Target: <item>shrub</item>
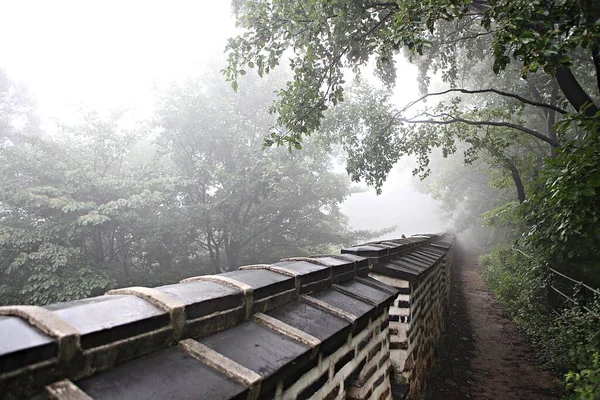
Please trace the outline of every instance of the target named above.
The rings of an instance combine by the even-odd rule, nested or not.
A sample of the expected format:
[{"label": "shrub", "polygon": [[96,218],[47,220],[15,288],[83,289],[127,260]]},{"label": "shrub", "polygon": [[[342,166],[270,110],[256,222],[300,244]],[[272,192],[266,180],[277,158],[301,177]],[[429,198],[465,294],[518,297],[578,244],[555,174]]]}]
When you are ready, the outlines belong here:
[{"label": "shrub", "polygon": [[484,269],[484,277],[488,286],[514,321],[527,335],[536,349],[541,366],[563,373],[568,372],[565,376],[566,388],[572,399],[600,399],[600,371],[598,356],[600,349],[600,305],[597,298],[587,307],[590,311],[574,306],[554,312],[547,305],[546,289],[547,285],[540,263],[505,244],[496,247],[492,252],[480,258],[480,264]]}]

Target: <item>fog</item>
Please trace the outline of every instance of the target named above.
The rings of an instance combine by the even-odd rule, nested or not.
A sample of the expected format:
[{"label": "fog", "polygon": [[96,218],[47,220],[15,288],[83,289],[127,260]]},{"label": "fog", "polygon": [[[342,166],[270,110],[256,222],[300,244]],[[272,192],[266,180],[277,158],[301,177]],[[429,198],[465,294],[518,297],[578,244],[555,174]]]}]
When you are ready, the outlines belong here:
[{"label": "fog", "polygon": [[1,2],[0,7],[0,66],[6,69],[11,79],[26,83],[37,99],[40,113],[45,117],[68,118],[81,103],[97,109],[109,109],[117,106],[130,107],[147,114],[151,106],[153,90],[172,81],[195,76],[209,60],[222,57],[227,38],[235,34],[234,20],[231,15],[229,2],[171,1],[167,3],[155,1],[126,1],[81,2],[82,1],[35,1]]},{"label": "fog", "polygon": [[[343,166],[315,141],[308,140],[301,151],[288,152],[285,148],[262,149],[263,140],[276,118],[267,112],[275,91],[290,77],[283,67],[261,80],[252,71],[242,79],[236,95],[221,73],[227,39],[237,33],[228,2],[135,2],[25,1],[0,4],[0,216],[0,303],[43,304],[99,294],[114,286],[167,284],[192,275],[224,272],[249,263],[274,262],[283,257],[339,251],[339,247],[369,240],[443,231],[444,224],[436,202],[413,188],[410,159],[391,172],[380,195],[361,183],[362,193],[346,176]],[[418,97],[416,68],[400,58],[396,69],[400,77],[392,98],[399,105]],[[367,69],[362,75],[376,84],[376,80]]]},{"label": "fog", "polygon": [[397,238],[404,234],[405,236],[421,233],[435,233],[442,232],[446,227],[442,213],[437,202],[427,195],[416,191],[410,184],[414,178],[408,168],[401,169],[397,168],[392,171],[388,181],[384,184],[382,194],[378,196],[373,188],[365,188],[365,192],[354,194],[342,204],[342,210],[350,219],[351,224],[357,229],[369,229],[374,230],[394,226],[395,228],[393,232],[385,234],[377,239],[392,238]]},{"label": "fog", "polygon": [[[172,1],[167,3],[142,1],[105,1],[97,4],[77,1],[21,1],[3,3],[0,7],[0,66],[6,69],[10,78],[26,84],[37,100],[39,113],[48,127],[51,119],[69,119],[77,108],[84,104],[100,111],[123,106],[144,115],[151,111],[153,91],[172,81],[194,77],[205,68],[206,63],[219,58],[229,37],[237,33],[229,2]],[[397,168],[389,177],[381,195],[377,196],[373,190],[365,187],[366,192],[352,195],[342,206],[355,229],[377,229],[398,226],[392,236],[422,232],[440,231],[443,227],[436,204],[431,198],[412,189],[408,169]],[[394,93],[394,100],[400,105],[418,97],[415,68],[402,59],[398,68],[401,78]]]}]

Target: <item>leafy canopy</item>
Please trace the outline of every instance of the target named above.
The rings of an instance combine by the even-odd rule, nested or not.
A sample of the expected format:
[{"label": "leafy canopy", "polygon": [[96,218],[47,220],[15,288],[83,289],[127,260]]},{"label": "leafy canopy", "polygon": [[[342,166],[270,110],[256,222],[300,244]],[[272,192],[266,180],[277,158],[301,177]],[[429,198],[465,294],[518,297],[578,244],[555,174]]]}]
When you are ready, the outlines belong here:
[{"label": "leafy canopy", "polygon": [[288,56],[294,76],[279,93],[270,110],[278,114],[277,127],[273,129],[266,143],[301,147],[303,135],[317,131],[326,110],[343,100],[346,69],[356,71],[374,58],[377,74],[389,87],[396,82],[394,55],[406,47],[412,56],[423,54],[445,22],[462,21],[468,26],[478,25],[471,37],[463,37],[465,42],[480,35],[493,34],[485,52],[494,54],[492,70],[497,73],[506,68],[513,58],[521,65],[521,76],[542,69],[552,75],[574,64],[573,51],[580,48],[598,51],[600,9],[591,1],[580,1],[501,0],[497,1],[445,0],[426,2],[413,0],[384,2],[303,0],[292,2],[281,0],[238,0],[234,2],[238,24],[245,32],[230,40],[228,65],[223,72],[236,90],[238,77],[245,74],[247,68],[256,68],[259,75],[267,74]]}]

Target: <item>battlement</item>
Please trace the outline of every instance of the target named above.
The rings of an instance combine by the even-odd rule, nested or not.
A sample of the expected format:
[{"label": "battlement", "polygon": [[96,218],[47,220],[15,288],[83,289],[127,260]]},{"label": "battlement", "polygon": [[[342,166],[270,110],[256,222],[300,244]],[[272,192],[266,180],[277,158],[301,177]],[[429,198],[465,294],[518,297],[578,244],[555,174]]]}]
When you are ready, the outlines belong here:
[{"label": "battlement", "polygon": [[[135,287],[113,290],[102,296],[42,307],[28,306],[0,307],[0,398],[23,398],[38,396],[59,399],[79,399],[206,398],[214,399],[327,398],[386,399],[391,397],[390,323],[398,322],[393,311],[400,305],[399,298],[407,295],[400,280],[413,284],[430,275],[448,252],[451,241],[447,236],[426,235],[390,241],[370,243],[342,250],[342,254],[282,259],[279,263],[244,266],[229,273],[188,278],[180,283],[153,288]],[[383,277],[394,279],[389,286]]]}]

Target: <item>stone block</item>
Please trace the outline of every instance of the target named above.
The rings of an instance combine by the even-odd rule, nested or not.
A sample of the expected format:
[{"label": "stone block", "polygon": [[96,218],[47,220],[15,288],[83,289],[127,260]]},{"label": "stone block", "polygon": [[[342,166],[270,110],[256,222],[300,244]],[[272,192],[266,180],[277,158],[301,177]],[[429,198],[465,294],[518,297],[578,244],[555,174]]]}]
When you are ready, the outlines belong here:
[{"label": "stone block", "polygon": [[248,388],[231,378],[215,370],[176,347],[167,349],[114,368],[109,371],[76,382],[77,386],[95,400],[111,399],[191,399],[238,400],[246,399],[248,394]]},{"label": "stone block", "polygon": [[0,375],[27,365],[49,360],[58,357],[58,345],[55,339],[47,335],[20,318],[16,317],[8,317],[0,316]]},{"label": "stone block", "polygon": [[204,281],[194,282],[182,283],[157,287],[156,289],[162,292],[172,295],[185,305],[186,319],[191,320],[203,317],[217,312],[221,312],[237,308],[242,304],[243,296],[240,290],[214,282]]},{"label": "stone block", "polygon": [[300,284],[300,294],[307,293],[323,289],[331,284],[331,267],[308,262],[306,261],[281,261],[272,265],[274,266],[289,269],[299,274]]},{"label": "stone block", "polygon": [[311,348],[280,333],[252,321],[250,321],[208,337],[199,339],[198,341],[224,356],[249,369],[261,375],[262,379],[260,391],[261,395],[269,392],[276,386],[278,381],[291,374],[310,361],[311,357]]},{"label": "stone block", "polygon": [[377,307],[359,300],[333,289],[329,289],[313,294],[310,296],[357,317],[356,318],[353,328],[354,333],[360,332],[362,330],[368,325],[370,318],[374,316],[377,311]]},{"label": "stone block", "polygon": [[325,356],[331,354],[345,343],[352,327],[350,322],[331,314],[301,300],[286,304],[267,313],[270,316],[311,335],[319,339],[321,342],[319,351]]},{"label": "stone block", "polygon": [[50,305],[45,307],[73,326],[80,333],[81,346],[84,350],[105,345],[163,328],[168,327],[170,320],[169,313],[138,297],[127,295],[110,295]]}]

